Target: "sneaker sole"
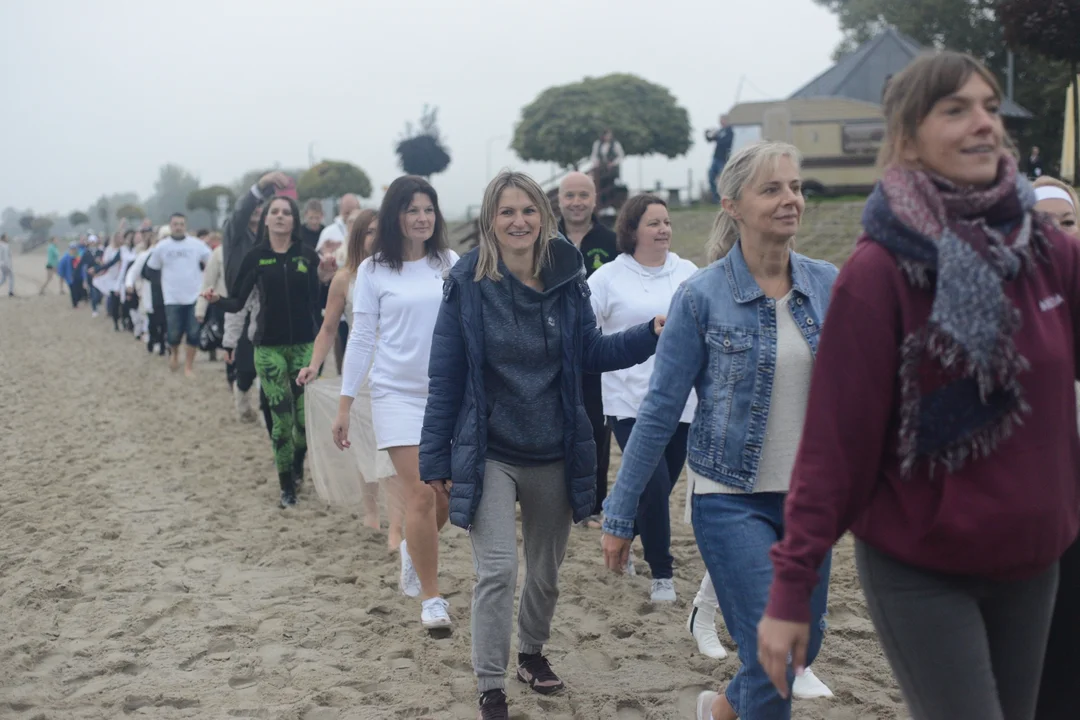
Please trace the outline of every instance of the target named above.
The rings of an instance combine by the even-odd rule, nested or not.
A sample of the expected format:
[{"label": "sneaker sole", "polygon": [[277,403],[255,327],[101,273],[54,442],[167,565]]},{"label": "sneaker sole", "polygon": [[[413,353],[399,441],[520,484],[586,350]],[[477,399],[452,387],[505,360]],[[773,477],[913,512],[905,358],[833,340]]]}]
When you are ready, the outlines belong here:
[{"label": "sneaker sole", "polygon": [[547,696],[556,695],[562,692],[567,688],[564,682],[561,686],[543,687],[535,687],[531,685],[531,681],[522,676],[519,670],[516,673],[516,679],[523,684],[529,685],[531,689],[539,694]]}]

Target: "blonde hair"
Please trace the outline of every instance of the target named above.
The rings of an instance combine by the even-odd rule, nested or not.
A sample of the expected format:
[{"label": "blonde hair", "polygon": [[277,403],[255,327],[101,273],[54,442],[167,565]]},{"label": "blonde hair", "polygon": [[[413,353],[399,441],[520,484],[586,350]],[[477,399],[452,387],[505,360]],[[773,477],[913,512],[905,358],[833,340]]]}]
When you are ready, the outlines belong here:
[{"label": "blonde hair", "polygon": [[[722,199],[737,201],[741,198],[743,191],[765,167],[775,168],[780,159],[785,157],[791,159],[798,167],[801,163],[801,154],[792,144],[778,142],[764,141],[744,147],[733,154],[725,165],[717,184],[718,191]],[[725,256],[734,246],[739,239],[740,234],[737,222],[722,206],[715,219],[706,245],[707,259],[710,264]]]},{"label": "blonde hair", "polygon": [[1046,187],[1056,187],[1068,193],[1072,199],[1074,211],[1080,216],[1080,199],[1075,188],[1064,182],[1055,178],[1044,175],[1033,181],[1033,188]]},{"label": "blonde hair", "polygon": [[494,233],[494,221],[503,192],[512,188],[521,190],[537,208],[541,217],[539,234],[534,247],[533,277],[539,277],[541,271],[547,264],[550,253],[550,242],[557,234],[558,228],[556,219],[547,196],[536,182],[525,173],[504,170],[487,185],[482,201],[479,219],[479,256],[474,279],[477,283],[484,278],[497,282],[503,278],[498,268],[500,254],[498,242]]}]

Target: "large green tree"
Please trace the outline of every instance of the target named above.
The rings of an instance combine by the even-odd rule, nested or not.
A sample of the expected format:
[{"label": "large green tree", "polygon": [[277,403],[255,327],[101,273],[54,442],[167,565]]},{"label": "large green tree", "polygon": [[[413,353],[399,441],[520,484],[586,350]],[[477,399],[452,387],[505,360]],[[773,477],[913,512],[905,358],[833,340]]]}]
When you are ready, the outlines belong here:
[{"label": "large green tree", "polygon": [[998,14],[1004,26],[1006,39],[1011,44],[1051,59],[1067,63],[1070,69],[1069,76],[1073,90],[1073,184],[1080,183],[1080,78],[1080,0],[999,0]]},{"label": "large green tree", "polygon": [[610,128],[627,155],[660,154],[670,158],[684,154],[691,147],[691,128],[688,114],[666,88],[630,74],[614,74],[547,89],[521,111],[511,146],[523,160],[553,162],[565,167],[576,166],[591,153],[592,145],[604,129]]},{"label": "large green tree", "polygon": [[312,198],[322,199],[340,197],[348,193],[352,193],[364,198],[371,197],[372,189],[370,180],[366,173],[358,167],[347,162],[324,160],[306,171],[297,182],[297,191],[301,200]]},{"label": "large green tree", "polygon": [[68,217],[68,221],[73,229],[89,223],[90,217],[84,212],[76,210],[71,212]]},{"label": "large green tree", "polygon": [[425,105],[418,126],[415,131],[411,123],[406,123],[405,133],[394,149],[399,157],[399,163],[403,171],[408,174],[426,177],[445,171],[451,160],[449,153],[442,140],[437,122],[437,108],[430,108]]},{"label": "large green tree", "polygon": [[[218,213],[218,198],[224,196],[228,198],[227,210],[233,207],[236,197],[232,189],[223,185],[213,185],[197,189],[189,194],[185,205],[189,211],[196,211],[201,210],[209,213],[212,218],[216,217]],[[219,226],[224,221],[223,217],[217,218]]]},{"label": "large green tree", "polygon": [[[836,52],[837,56],[844,54],[890,25],[927,47],[943,48],[970,53],[982,61],[1004,82],[1007,64],[1007,50],[1002,23],[997,14],[998,0],[812,0],[837,14],[844,37]],[[1044,158],[1054,163],[1060,156],[1065,83],[1068,75],[1068,64],[1045,59],[1032,51],[1015,52],[1015,101],[1033,113],[1034,117],[1011,128],[1022,148],[1039,145]],[[1059,0],[1035,0],[1042,3]]]},{"label": "large green tree", "polygon": [[129,221],[135,221],[144,219],[146,215],[145,211],[139,206],[135,204],[124,204],[116,210],[116,215],[117,219],[125,219]]}]

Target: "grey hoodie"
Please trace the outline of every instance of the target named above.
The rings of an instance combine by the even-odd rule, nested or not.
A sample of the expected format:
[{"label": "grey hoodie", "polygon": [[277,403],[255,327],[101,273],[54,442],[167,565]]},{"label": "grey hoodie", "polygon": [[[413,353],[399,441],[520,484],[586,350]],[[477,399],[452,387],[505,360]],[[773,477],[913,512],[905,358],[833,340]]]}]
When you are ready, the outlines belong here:
[{"label": "grey hoodie", "polygon": [[560,294],[573,289],[570,282],[582,273],[580,259],[574,250],[574,258],[564,258],[555,252],[550,267],[542,271],[543,293],[530,288],[513,276],[500,260],[501,282],[480,282],[485,343],[484,377],[488,407],[488,458],[514,465],[542,465],[562,459],[564,454],[564,428],[560,382],[563,346],[560,305]]}]

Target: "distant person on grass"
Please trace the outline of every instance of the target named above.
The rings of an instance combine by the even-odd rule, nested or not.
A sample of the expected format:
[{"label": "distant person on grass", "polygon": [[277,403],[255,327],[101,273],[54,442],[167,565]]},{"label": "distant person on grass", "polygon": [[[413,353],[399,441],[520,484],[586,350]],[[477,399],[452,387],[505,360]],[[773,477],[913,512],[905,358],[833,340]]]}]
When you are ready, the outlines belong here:
[{"label": "distant person on grass", "polygon": [[200,327],[195,315],[195,305],[201,291],[203,270],[210,257],[211,251],[204,242],[186,234],[186,217],[180,213],[174,213],[170,218],[169,225],[170,235],[156,246],[147,261],[146,267],[161,272],[161,283],[170,352],[170,369],[176,371],[179,367],[180,344],[186,336],[185,376],[194,376],[194,360],[199,347],[199,337]]},{"label": "distant person on grass", "polygon": [[[571,172],[560,183],[558,199],[561,217],[558,229],[583,255],[586,278],[590,277],[599,268],[615,259],[618,253],[615,233],[596,218],[597,191],[593,179],[585,173]],[[597,458],[596,472],[597,486],[596,499],[592,515],[582,523],[586,528],[599,529],[603,502],[607,494],[611,432],[604,414],[600,374],[585,374],[582,379],[584,406],[592,426]]]},{"label": "distant person on grass", "polygon": [[707,141],[715,143],[714,154],[707,176],[714,203],[720,204],[720,197],[717,187],[717,179],[722,172],[732,150],[733,142],[733,129],[729,126],[729,117],[725,114],[719,117],[720,127],[715,130],[706,130],[705,137]]}]

